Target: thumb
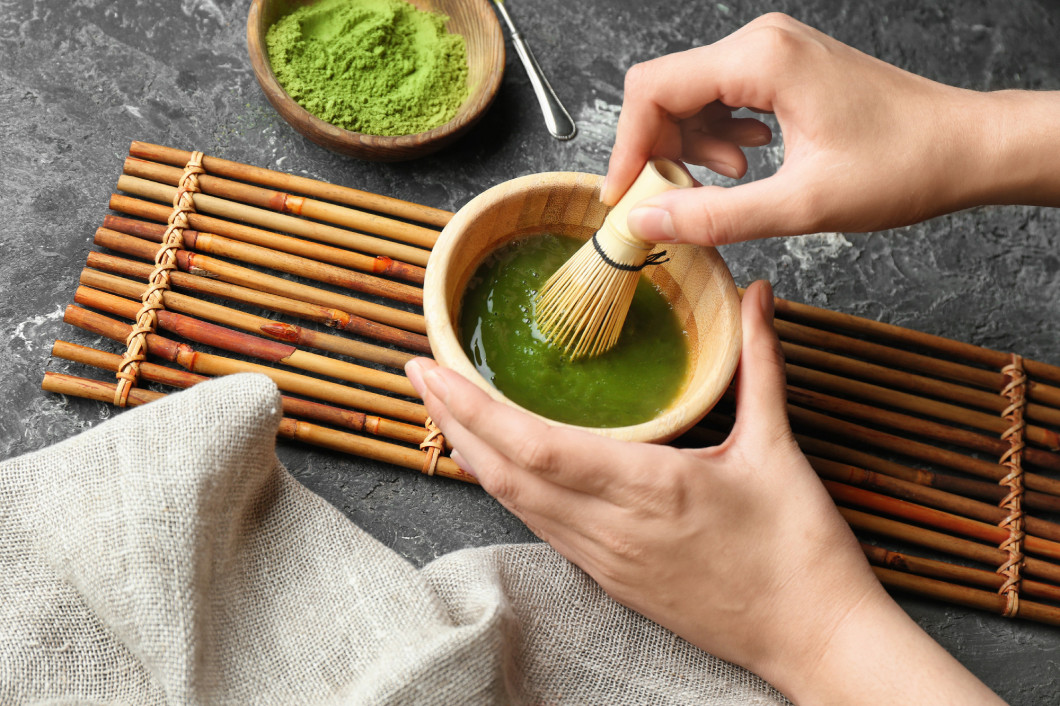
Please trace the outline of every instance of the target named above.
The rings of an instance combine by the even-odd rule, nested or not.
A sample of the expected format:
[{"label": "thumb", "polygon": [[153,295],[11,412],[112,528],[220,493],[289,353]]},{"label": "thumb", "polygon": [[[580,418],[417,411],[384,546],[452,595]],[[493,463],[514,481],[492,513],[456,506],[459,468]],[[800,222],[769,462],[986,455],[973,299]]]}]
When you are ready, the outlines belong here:
[{"label": "thumb", "polygon": [[731,187],[706,186],[668,191],[640,202],[630,211],[627,221],[633,235],[650,242],[681,242],[713,246],[773,236],[802,234],[811,231],[803,191],[791,188],[792,180],[778,173],[767,178]]},{"label": "thumb", "polygon": [[743,342],[736,386],[736,431],[747,433],[745,427],[768,431],[772,434],[789,431],[787,418],[784,358],[773,324],[774,303],[771,285],[765,281],[755,281],[744,292],[741,309],[741,319]]}]

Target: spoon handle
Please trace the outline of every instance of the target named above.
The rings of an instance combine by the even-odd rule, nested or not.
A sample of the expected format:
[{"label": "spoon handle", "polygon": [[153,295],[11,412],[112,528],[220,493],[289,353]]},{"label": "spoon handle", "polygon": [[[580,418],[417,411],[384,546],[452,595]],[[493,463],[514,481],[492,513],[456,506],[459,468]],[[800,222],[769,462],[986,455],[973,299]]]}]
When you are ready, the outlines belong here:
[{"label": "spoon handle", "polygon": [[494,0],[494,4],[508,27],[516,51],[528,75],[543,114],[547,128],[552,136],[560,140],[568,140],[574,137],[577,131],[575,123],[556,95],[543,73],[530,48],[514,24],[504,5],[503,0]]}]

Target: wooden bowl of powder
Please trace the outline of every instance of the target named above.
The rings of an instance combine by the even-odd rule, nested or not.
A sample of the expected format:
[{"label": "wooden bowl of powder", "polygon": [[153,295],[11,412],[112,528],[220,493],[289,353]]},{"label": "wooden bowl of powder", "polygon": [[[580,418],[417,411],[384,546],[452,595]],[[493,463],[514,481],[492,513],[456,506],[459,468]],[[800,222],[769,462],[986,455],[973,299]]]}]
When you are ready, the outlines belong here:
[{"label": "wooden bowl of powder", "polygon": [[485,0],[253,0],[248,16],[247,41],[252,67],[264,94],[285,121],[315,143],[342,154],[377,161],[407,160],[433,153],[464,135],[479,119],[496,96],[505,65],[504,37],[493,7]]}]

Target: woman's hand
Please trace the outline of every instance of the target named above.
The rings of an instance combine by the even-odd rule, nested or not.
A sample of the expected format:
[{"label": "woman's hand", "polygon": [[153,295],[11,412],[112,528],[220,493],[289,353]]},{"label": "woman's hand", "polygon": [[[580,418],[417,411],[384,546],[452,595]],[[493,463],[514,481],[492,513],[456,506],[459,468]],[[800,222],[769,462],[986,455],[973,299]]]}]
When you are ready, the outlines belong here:
[{"label": "woman's hand", "polygon": [[[744,344],[737,380],[737,420],[731,435],[720,447],[692,450],[615,441],[578,431],[556,428],[496,402],[456,374],[422,358],[411,362],[406,371],[432,416],[456,450],[454,457],[494,496],[541,537],[594,578],[612,597],[716,655],[754,670],[790,695],[823,695],[808,685],[835,687],[833,645],[848,647],[850,624],[881,633],[895,622],[934,645],[891,601],[873,575],[850,530],[795,443],[786,419],[783,362],[771,323],[772,299],[769,286],[758,282],[745,293],[742,312]],[[873,656],[872,642],[885,642],[876,635],[857,651]]]},{"label": "woman's hand", "polygon": [[754,118],[733,119],[735,108],[774,113],[784,136],[784,163],[773,176],[728,188],[715,186],[675,191],[652,198],[630,213],[630,226],[645,240],[690,242],[713,245],[772,236],[828,231],[870,231],[905,225],[960,208],[987,203],[1060,204],[1060,171],[1043,155],[1043,145],[1060,149],[1060,94],[1021,92],[982,93],[945,86],[872,58],[786,16],[774,13],[761,17],[714,44],[635,65],[627,74],[624,101],[602,200],[611,205],[625,192],[647,159],[657,155],[704,166],[729,177],[743,177],[748,167],[742,148],[768,144],[771,130]]}]

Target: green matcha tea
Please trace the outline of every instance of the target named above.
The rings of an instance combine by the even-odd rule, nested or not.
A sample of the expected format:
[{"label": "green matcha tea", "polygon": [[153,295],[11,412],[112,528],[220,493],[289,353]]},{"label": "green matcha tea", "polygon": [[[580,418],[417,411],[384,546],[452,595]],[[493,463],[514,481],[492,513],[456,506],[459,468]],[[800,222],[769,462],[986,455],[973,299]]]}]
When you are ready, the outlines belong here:
[{"label": "green matcha tea", "polygon": [[267,30],[266,40],[269,62],[278,82],[291,98],[322,120],[345,129],[373,135],[395,136],[423,132],[451,121],[468,95],[468,69],[465,37],[446,30],[447,16],[421,10],[404,0],[324,0],[310,4],[300,3]]},{"label": "green matcha tea", "polygon": [[668,301],[642,276],[617,345],[598,358],[570,361],[560,349],[551,347],[534,323],[533,297],[549,277],[574,254],[582,242],[566,236],[540,235],[511,243],[489,256],[470,280],[460,311],[460,338],[465,351],[480,373],[508,398],[527,409],[555,421],[591,427],[617,427],[641,423],[656,417],[680,392],[687,373],[689,358],[686,336]]}]

